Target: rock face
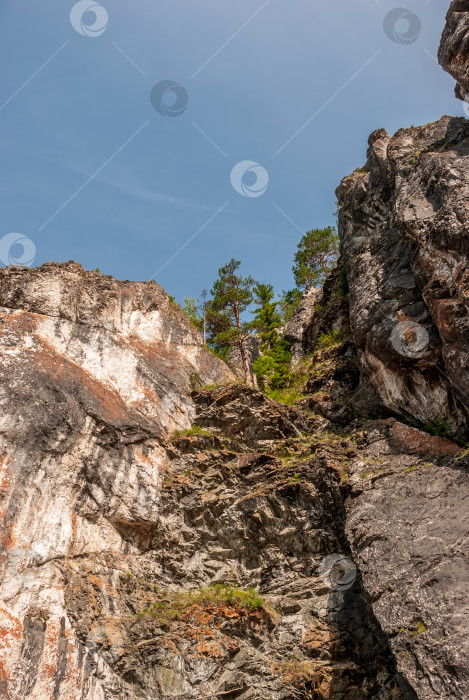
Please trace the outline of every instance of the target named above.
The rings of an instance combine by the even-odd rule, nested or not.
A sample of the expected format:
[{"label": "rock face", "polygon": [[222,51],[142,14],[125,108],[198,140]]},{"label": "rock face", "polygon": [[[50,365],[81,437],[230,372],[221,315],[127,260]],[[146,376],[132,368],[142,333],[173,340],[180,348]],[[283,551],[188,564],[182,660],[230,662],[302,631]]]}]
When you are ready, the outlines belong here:
[{"label": "rock face", "polygon": [[468,538],[467,502],[469,495],[469,461],[461,459],[459,449],[450,441],[424,434],[393,419],[367,424],[363,433],[359,458],[349,460],[347,482],[352,491],[346,502],[347,516],[346,530],[355,562],[360,571],[375,614],[391,646],[400,672],[420,699],[431,700],[446,698],[467,698],[469,693],[469,645],[466,632],[469,616],[467,597],[468,558],[464,543]]},{"label": "rock face", "polygon": [[313,315],[314,317],[315,306],[322,294],[322,289],[311,288],[305,293],[301,302],[290,320],[286,325],[284,331],[284,336],[291,344],[292,361],[294,365],[298,363],[305,354],[305,341],[306,329],[311,326]]},{"label": "rock face", "polygon": [[[315,420],[299,408],[281,406],[256,391],[228,382],[234,378],[222,363],[201,347],[200,336],[156,284],[121,283],[71,264],[48,264],[36,270],[6,268],[0,274],[2,377],[0,636],[1,697],[43,700],[97,699],[236,698],[267,700],[340,697],[389,699],[403,696],[406,686],[350,561],[341,480],[344,459],[355,448],[349,440],[314,432]],[[352,568],[346,586],[333,568],[339,561]],[[191,391],[191,384],[221,384],[219,389]]]},{"label": "rock face", "polygon": [[438,56],[440,64],[444,69],[454,77],[457,82],[455,93],[458,98],[469,102],[469,0],[452,0],[446,19],[446,25],[443,33]]},{"label": "rock face", "polygon": [[173,308],[167,295],[155,284],[120,283],[95,273],[87,273],[77,264],[48,264],[36,270],[8,268],[0,272],[1,352],[1,516],[1,601],[0,696],[12,698],[104,698],[100,676],[104,671],[91,670],[91,657],[77,641],[66,609],[63,584],[68,562],[104,561],[146,547],[159,510],[160,488],[168,459],[162,441],[175,430],[190,427],[196,412],[190,397],[192,374],[207,384],[233,379],[224,364],[202,349],[200,338],[180,310]]},{"label": "rock face", "polygon": [[353,339],[359,351],[364,379],[374,385],[384,405],[393,413],[421,425],[444,426],[452,435],[465,434],[469,407],[469,275],[468,265],[469,177],[469,121],[444,116],[439,122],[422,127],[399,130],[392,139],[384,130],[375,131],[370,137],[367,164],[343,181],[337,192],[340,205],[340,232],[342,252],[350,291],[350,320]]},{"label": "rock face", "polygon": [[[298,410],[282,408],[256,391],[235,385],[219,389],[197,391],[192,395],[197,407],[196,425],[206,426],[187,435],[176,435],[167,446],[170,464],[162,485],[159,513],[145,551],[117,559],[90,563],[76,559],[67,569],[66,610],[83,645],[91,629],[98,653],[111,667],[129,698],[254,698],[272,700],[282,698],[388,698],[401,697],[396,670],[387,643],[375,621],[358,581],[346,591],[332,590],[317,572],[324,557],[345,549],[343,500],[340,491],[340,461],[336,456],[350,448],[349,442],[335,445],[319,436],[300,436],[306,420]],[[117,697],[115,676],[104,688],[109,697]],[[262,591],[257,605],[252,589]]]}]

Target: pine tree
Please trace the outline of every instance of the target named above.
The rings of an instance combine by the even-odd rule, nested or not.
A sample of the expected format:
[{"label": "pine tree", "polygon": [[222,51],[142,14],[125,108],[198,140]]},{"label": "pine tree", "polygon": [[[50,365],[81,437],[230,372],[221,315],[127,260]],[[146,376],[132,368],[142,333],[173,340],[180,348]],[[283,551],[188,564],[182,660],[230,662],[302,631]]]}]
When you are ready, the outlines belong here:
[{"label": "pine tree", "polygon": [[269,284],[257,284],[254,290],[253,298],[255,303],[259,307],[253,311],[254,317],[252,324],[258,333],[264,349],[269,349],[274,345],[278,338],[278,333],[277,329],[282,325],[282,319],[277,309],[278,303],[273,301],[275,295],[273,286]]},{"label": "pine tree", "polygon": [[219,275],[212,288],[211,292],[212,298],[207,306],[207,323],[210,334],[209,344],[216,349],[228,350],[230,348],[238,348],[240,353],[247,386],[254,386],[246,342],[253,330],[252,322],[243,320],[243,315],[253,301],[253,289],[257,282],[251,277],[242,277],[237,273],[242,261],[231,259],[229,263],[219,269]]},{"label": "pine tree", "polygon": [[286,384],[290,376],[291,354],[289,350],[289,343],[283,339],[278,330],[282,324],[282,319],[278,310],[279,302],[274,302],[274,290],[272,285],[258,284],[254,290],[254,301],[259,307],[253,311],[254,317],[252,324],[259,333],[261,344],[261,353],[259,357],[252,365],[260,386],[264,390],[275,390],[283,388]]},{"label": "pine tree", "polygon": [[339,249],[339,241],[336,229],[332,227],[328,227],[324,229],[315,229],[310,231],[305,234],[298,245],[297,251],[294,258],[293,272],[297,286],[304,291],[314,285],[324,282],[337,261]]}]

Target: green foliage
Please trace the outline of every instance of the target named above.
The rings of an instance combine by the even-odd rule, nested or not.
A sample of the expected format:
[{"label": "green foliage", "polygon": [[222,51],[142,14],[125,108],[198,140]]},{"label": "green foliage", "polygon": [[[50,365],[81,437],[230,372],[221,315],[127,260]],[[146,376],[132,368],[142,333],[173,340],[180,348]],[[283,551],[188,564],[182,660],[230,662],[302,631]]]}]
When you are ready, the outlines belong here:
[{"label": "green foliage", "polygon": [[173,309],[177,310],[181,310],[181,308],[174,296],[170,295],[168,295],[170,305]]},{"label": "green foliage", "polygon": [[211,433],[197,425],[193,425],[190,429],[182,430],[178,430],[173,434],[172,439],[176,439],[181,437],[202,436],[210,436]]},{"label": "green foliage", "polygon": [[317,345],[317,349],[321,350],[341,344],[347,338],[341,331],[335,330],[331,330],[321,334],[318,338]]},{"label": "green foliage", "polygon": [[442,419],[430,424],[426,424],[423,429],[427,432],[434,436],[441,437],[448,433],[450,428],[446,421]]},{"label": "green foliage", "polygon": [[283,389],[288,385],[291,376],[290,369],[292,356],[289,347],[289,343],[282,339],[277,339],[273,347],[265,351],[258,359],[253,362],[253,370],[257,377],[261,390],[270,392]]},{"label": "green foliage", "polygon": [[305,291],[312,286],[323,283],[337,261],[339,250],[339,239],[335,228],[331,227],[323,229],[315,229],[308,232],[304,235],[299,244],[294,259],[293,271],[297,287]]},{"label": "green foliage", "polygon": [[226,362],[228,358],[230,348],[227,346],[217,346],[212,339],[209,338],[208,342],[202,346],[209,352],[216,357]]},{"label": "green foliage", "polygon": [[166,624],[174,620],[178,620],[191,608],[195,605],[202,607],[206,605],[223,605],[227,604],[234,605],[250,610],[255,610],[263,608],[265,604],[263,599],[253,587],[243,590],[237,587],[226,584],[215,584],[211,586],[194,591],[169,593],[165,595],[163,600],[158,600],[139,614],[140,618],[147,614],[157,620],[159,624]]},{"label": "green foliage", "polygon": [[287,291],[283,290],[278,303],[280,309],[280,313],[283,323],[287,323],[291,318],[296,310],[302,299],[303,293],[298,289],[297,288]]},{"label": "green foliage", "polygon": [[273,286],[269,284],[258,284],[254,287],[253,294],[254,303],[258,306],[255,310],[251,312],[255,316],[251,326],[258,332],[260,339],[264,346],[270,349],[275,345],[278,340],[278,334],[277,330],[282,324],[282,319],[277,309],[278,303],[273,301],[275,294]]},{"label": "green foliage", "polygon": [[294,387],[276,390],[267,392],[268,397],[281,403],[287,405],[293,405],[303,398],[305,398],[305,396],[299,389]]},{"label": "green foliage", "polygon": [[278,302],[274,302],[274,290],[272,285],[258,284],[254,289],[254,300],[259,307],[253,311],[254,317],[252,325],[258,332],[261,341],[260,356],[253,364],[253,370],[257,377],[260,388],[264,391],[281,389],[288,383],[290,376],[291,355],[288,342],[279,336],[278,329],[282,324],[282,319],[278,311]]},{"label": "green foliage", "polygon": [[209,345],[217,351],[235,346],[240,347],[252,331],[252,323],[242,319],[242,315],[253,302],[253,289],[257,282],[251,277],[241,277],[238,273],[241,262],[231,258],[229,263],[219,269],[219,275],[211,290],[212,298],[207,305],[207,323],[209,331]]},{"label": "green foliage", "polygon": [[203,319],[200,314],[200,307],[199,303],[195,298],[191,297],[184,297],[183,303],[182,310],[186,315],[194,326],[200,331],[202,330],[203,326]]}]

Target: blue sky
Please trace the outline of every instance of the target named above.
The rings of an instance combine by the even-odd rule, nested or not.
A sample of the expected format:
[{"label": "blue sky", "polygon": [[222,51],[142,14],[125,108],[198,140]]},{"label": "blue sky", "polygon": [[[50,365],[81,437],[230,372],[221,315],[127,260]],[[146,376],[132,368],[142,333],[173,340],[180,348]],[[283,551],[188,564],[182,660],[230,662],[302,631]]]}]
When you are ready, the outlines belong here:
[{"label": "blue sky", "polygon": [[[403,7],[420,18],[420,34],[406,45],[392,40],[384,33],[383,20],[396,6],[395,0],[338,0],[326,3],[315,0],[170,0],[102,0],[108,26],[91,37],[75,31],[69,16],[75,0],[2,0],[0,7],[0,166],[2,173],[0,238],[14,231],[31,239],[36,247],[36,263],[73,260],[121,279],[152,279],[181,301],[184,296],[198,296],[202,288],[211,286],[219,267],[232,257],[242,259],[244,273],[274,284],[278,291],[292,287],[291,261],[302,231],[334,224],[335,189],[342,178],[365,161],[368,134],[381,126],[393,134],[398,128],[426,123],[446,114],[463,115],[462,103],[453,97],[453,81],[435,62],[447,4],[441,0],[402,0]],[[268,173],[268,187],[259,197],[241,196],[231,184],[231,169],[241,161],[255,161]],[[176,118],[155,111],[149,93],[163,80],[181,85],[187,95],[187,108]],[[78,26],[84,32],[97,18],[89,11]],[[398,39],[409,26],[403,18],[396,26]],[[256,176],[248,173],[244,181],[248,194]],[[171,109],[171,91],[162,97],[165,108]]]}]

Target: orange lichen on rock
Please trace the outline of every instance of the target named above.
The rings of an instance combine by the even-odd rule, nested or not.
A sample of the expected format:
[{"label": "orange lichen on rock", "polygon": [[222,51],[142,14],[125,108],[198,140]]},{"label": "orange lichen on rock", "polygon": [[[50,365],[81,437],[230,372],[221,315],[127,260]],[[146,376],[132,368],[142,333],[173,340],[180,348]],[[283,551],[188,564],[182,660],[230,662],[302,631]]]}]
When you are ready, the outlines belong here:
[{"label": "orange lichen on rock", "polygon": [[453,442],[445,438],[428,434],[417,429],[403,424],[393,419],[388,419],[389,429],[389,435],[393,446],[400,450],[413,454],[417,454],[426,457],[455,457],[461,454],[461,448]]}]

